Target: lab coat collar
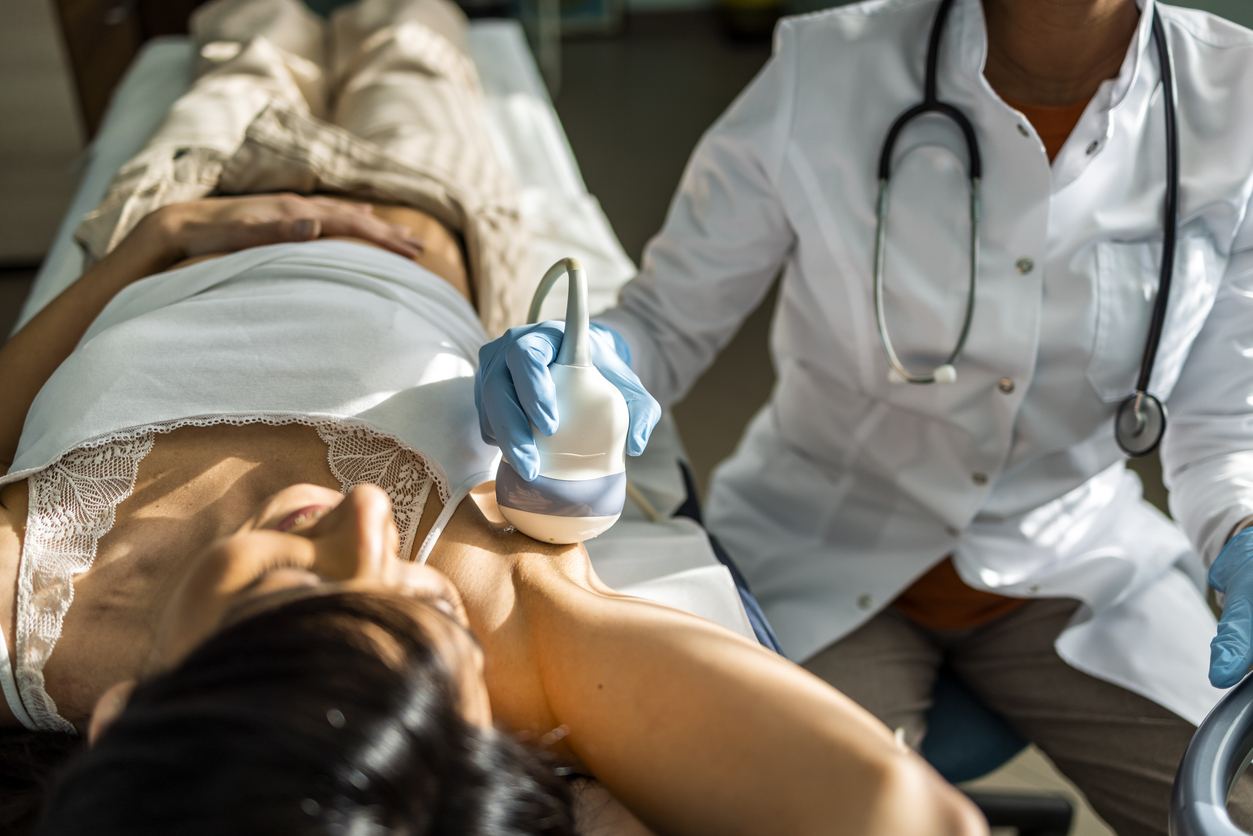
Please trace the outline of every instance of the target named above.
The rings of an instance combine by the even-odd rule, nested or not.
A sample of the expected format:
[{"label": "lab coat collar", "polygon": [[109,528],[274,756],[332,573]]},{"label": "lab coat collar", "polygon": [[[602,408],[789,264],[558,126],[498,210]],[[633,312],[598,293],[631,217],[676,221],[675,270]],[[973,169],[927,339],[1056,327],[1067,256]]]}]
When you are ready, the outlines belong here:
[{"label": "lab coat collar", "polygon": [[1140,18],[1136,33],[1126,55],[1117,78],[1113,79],[1109,102],[1109,109],[1117,108],[1122,102],[1131,88],[1135,79],[1139,76],[1146,52],[1152,43],[1152,23],[1155,10],[1155,0],[1136,0],[1140,10]]},{"label": "lab coat collar", "polygon": [[[959,66],[963,74],[971,74],[981,79],[987,56],[988,46],[986,23],[981,0],[958,0],[950,13],[948,24],[951,31],[945,35],[950,42],[957,45],[956,53],[960,58]],[[991,90],[984,81],[983,86]],[[956,41],[952,40],[956,34]]]}]

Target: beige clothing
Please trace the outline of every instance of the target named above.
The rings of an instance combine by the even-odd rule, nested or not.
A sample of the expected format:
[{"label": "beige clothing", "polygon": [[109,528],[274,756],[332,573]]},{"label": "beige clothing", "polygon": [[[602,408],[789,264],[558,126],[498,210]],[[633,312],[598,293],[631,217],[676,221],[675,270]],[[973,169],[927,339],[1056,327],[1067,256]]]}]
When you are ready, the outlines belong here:
[{"label": "beige clothing", "polygon": [[[936,631],[918,625],[890,606],[853,632],[810,658],[804,666],[852,698],[894,729],[903,727],[906,741],[917,749],[926,733],[925,712],[929,709],[938,666],[945,661],[978,698],[1005,718],[1025,738],[1035,743],[1083,792],[1097,813],[1121,836],[1167,835],[1169,799],[1177,768],[1196,728],[1191,723],[1141,696],[1078,671],[1059,657],[1053,644],[1079,604],[1071,599],[1036,599],[995,621],[966,631]],[[1232,819],[1247,830],[1253,822],[1253,779],[1246,774],[1236,785],[1229,802]]]},{"label": "beige clothing", "polygon": [[480,320],[491,337],[523,321],[534,281],[518,272],[527,268],[526,237],[515,186],[495,157],[480,112],[481,93],[474,65],[463,52],[466,21],[458,8],[445,0],[366,0],[340,10],[327,25],[296,0],[220,0],[201,9],[192,19],[192,32],[200,57],[193,86],[175,105],[143,151],[121,169],[101,204],[84,219],[75,236],[93,261],[105,256],[145,216],[161,206],[211,195],[291,191],[301,193],[323,192],[410,206],[430,214],[463,237]]}]

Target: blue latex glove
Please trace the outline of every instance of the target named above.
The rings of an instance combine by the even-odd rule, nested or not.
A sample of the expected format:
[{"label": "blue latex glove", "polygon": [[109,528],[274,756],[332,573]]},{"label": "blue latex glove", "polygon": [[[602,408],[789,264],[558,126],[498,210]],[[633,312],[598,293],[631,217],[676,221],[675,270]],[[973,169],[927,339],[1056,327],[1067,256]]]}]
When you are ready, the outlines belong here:
[{"label": "blue latex glove", "polygon": [[1211,643],[1210,682],[1216,687],[1224,688],[1236,685],[1253,666],[1253,559],[1253,528],[1245,528],[1232,537],[1219,554],[1208,574],[1210,586],[1227,596],[1216,636]]},{"label": "blue latex glove", "polygon": [[[553,435],[559,424],[554,385],[547,368],[555,359],[564,334],[564,321],[548,321],[512,328],[499,338],[481,347],[474,391],[482,436],[485,442],[499,446],[505,458],[525,480],[530,481],[539,476],[539,457],[531,427],[532,423],[544,435]],[[624,339],[610,328],[592,322],[590,333],[593,365],[624,395],[630,418],[625,452],[635,457],[641,454],[661,413],[660,405],[645,389],[630,367],[630,351]]]}]

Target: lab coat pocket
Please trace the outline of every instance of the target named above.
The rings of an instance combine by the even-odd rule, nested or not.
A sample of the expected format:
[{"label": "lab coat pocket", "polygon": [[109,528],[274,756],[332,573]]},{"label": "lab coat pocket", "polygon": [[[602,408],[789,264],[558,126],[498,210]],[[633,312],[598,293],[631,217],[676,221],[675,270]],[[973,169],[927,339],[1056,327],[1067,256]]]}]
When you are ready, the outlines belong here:
[{"label": "lab coat pocket", "polygon": [[[1102,400],[1116,402],[1135,391],[1160,277],[1161,242],[1099,242],[1096,249],[1097,275],[1097,315],[1094,346],[1087,372],[1088,379]],[[1178,240],[1167,315],[1148,389],[1164,401],[1172,391],[1189,350],[1213,304],[1220,277],[1220,259],[1209,237],[1196,236]]]}]

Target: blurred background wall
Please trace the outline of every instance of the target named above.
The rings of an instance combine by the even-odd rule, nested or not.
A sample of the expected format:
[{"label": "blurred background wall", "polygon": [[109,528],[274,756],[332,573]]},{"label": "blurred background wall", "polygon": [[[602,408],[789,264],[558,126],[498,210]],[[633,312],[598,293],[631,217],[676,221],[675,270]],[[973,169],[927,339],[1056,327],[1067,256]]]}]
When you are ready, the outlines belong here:
[{"label": "blurred background wall", "polygon": [[0,0],[0,265],[39,263],[78,182],[74,163],[83,146],[83,133],[51,0]]}]

